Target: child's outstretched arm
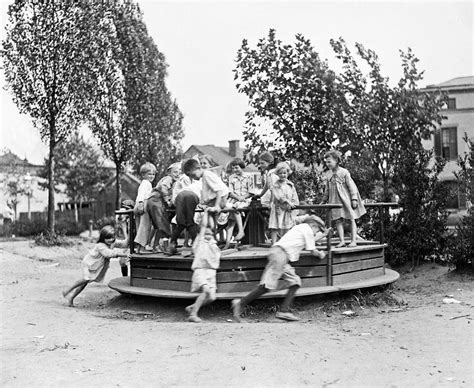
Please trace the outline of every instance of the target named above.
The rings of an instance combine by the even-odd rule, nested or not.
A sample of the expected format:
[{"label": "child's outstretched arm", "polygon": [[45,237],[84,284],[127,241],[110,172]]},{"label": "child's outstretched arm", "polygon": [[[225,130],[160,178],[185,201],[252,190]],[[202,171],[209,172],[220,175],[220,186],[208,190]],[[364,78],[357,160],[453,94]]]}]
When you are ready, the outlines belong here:
[{"label": "child's outstretched arm", "polygon": [[324,252],[320,251],[316,248],[311,251],[312,255],[321,258],[319,259],[323,259],[326,255]]}]

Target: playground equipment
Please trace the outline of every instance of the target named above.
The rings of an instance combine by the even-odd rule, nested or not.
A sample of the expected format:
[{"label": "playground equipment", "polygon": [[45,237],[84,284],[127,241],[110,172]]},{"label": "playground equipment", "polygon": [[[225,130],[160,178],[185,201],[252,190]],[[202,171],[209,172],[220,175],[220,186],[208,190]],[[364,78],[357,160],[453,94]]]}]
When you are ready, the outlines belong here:
[{"label": "playground equipment", "polygon": [[[302,286],[295,296],[304,296],[371,287],[392,283],[400,277],[398,273],[385,267],[385,257],[384,252],[387,245],[384,241],[383,215],[387,208],[399,206],[395,203],[368,203],[364,206],[378,208],[380,237],[378,241],[358,241],[357,247],[334,248],[336,242],[330,232],[324,244],[318,245],[318,249],[327,252],[326,258],[320,259],[313,256],[307,251],[303,251],[298,262],[291,263],[302,280]],[[170,256],[164,253],[154,253],[148,252],[136,254],[131,243],[130,276],[113,279],[108,286],[121,293],[171,298],[194,299],[196,294],[190,292],[192,273],[191,267],[192,259],[189,248],[181,248],[177,255]],[[267,262],[267,255],[270,244],[265,243],[263,212],[269,209],[261,206],[259,201],[253,201],[247,209],[238,209],[247,212],[246,237],[240,250],[234,249],[223,252],[217,274],[217,299],[231,299],[243,296],[257,285]],[[299,205],[296,209],[316,209],[327,212],[327,224],[331,225],[330,210],[342,205]],[[135,235],[133,215],[133,211],[117,211],[116,214],[127,214],[130,218],[130,236],[132,242]],[[262,298],[273,298],[283,296],[286,291],[275,291],[265,294]],[[232,208],[223,211],[234,211]]]}]

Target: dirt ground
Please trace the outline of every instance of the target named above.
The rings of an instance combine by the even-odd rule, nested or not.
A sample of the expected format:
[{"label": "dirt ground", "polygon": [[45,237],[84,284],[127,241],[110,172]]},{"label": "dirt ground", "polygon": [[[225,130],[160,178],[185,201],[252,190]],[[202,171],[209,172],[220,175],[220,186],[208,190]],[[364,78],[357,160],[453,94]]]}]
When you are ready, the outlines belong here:
[{"label": "dirt ground", "polygon": [[[119,264],[113,261],[104,284],[92,284],[76,299],[76,308],[68,308],[60,291],[81,276],[80,260],[90,244],[78,240],[72,248],[39,248],[29,241],[0,242],[1,271],[0,280],[1,315],[0,386],[5,387],[58,387],[213,386],[258,386],[409,387],[473,387],[473,344],[474,290],[472,276],[451,274],[446,267],[429,264],[403,275],[389,293],[399,303],[361,308],[363,301],[357,306],[350,306],[356,314],[347,317],[341,313],[348,307],[345,301],[361,298],[351,294],[298,299],[295,308],[302,321],[295,323],[284,323],[275,319],[273,312],[279,301],[262,301],[249,311],[246,323],[232,322],[228,303],[223,301],[202,309],[203,324],[185,322],[184,301],[167,300],[119,295],[107,287],[107,281],[120,275]],[[448,305],[442,301],[449,294],[461,303]],[[372,290],[372,295],[376,297],[380,290]]]}]

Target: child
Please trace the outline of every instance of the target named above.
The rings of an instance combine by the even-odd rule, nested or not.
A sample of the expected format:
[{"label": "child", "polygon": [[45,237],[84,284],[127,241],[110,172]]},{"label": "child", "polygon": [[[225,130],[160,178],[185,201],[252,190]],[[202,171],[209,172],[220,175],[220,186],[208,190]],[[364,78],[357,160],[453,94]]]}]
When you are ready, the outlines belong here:
[{"label": "child", "polygon": [[86,285],[94,281],[98,283],[102,281],[108,269],[111,258],[120,257],[120,265],[126,265],[130,259],[130,254],[124,252],[122,248],[128,247],[128,239],[115,241],[115,232],[113,226],[107,225],[101,229],[98,242],[87,255],[83,258],[82,262],[83,278],[75,282],[69,289],[65,290],[62,294],[68,301],[68,305],[72,308],[74,300],[84,289]]},{"label": "child", "polygon": [[285,162],[280,162],[275,169],[275,173],[279,178],[270,187],[272,197],[271,202],[269,222],[269,227],[271,234],[272,244],[276,243],[278,235],[282,236],[291,228],[295,225],[294,215],[293,214],[292,209],[300,203],[293,183],[288,180],[288,176],[291,170],[289,164]]},{"label": "child", "polygon": [[191,292],[201,292],[194,304],[187,306],[185,310],[189,314],[188,321],[193,322],[202,322],[198,315],[199,309],[205,304],[213,302],[216,298],[216,271],[219,266],[220,258],[220,251],[214,238],[212,230],[208,227],[209,223],[209,219],[208,210],[205,210],[202,218],[200,231],[193,244],[193,249],[194,257],[192,265],[193,274],[192,281]]},{"label": "child", "polygon": [[136,230],[138,230],[141,218],[141,217],[145,212],[145,201],[151,193],[152,189],[152,183],[155,177],[156,173],[156,169],[154,165],[150,163],[144,163],[140,168],[140,175],[142,179],[137,192],[137,196],[135,202],[135,206],[134,210],[136,223]]},{"label": "child", "polygon": [[[232,170],[232,175],[230,175],[228,184],[229,188],[229,197],[228,206],[232,207],[236,209],[248,207],[252,195],[253,187],[253,181],[249,174],[244,173],[245,164],[243,160],[239,158],[234,158],[230,163],[230,167]],[[244,237],[244,233],[241,213],[236,212],[230,217],[234,219],[238,229],[238,232],[235,238],[236,241],[240,241]],[[232,221],[227,228],[227,235],[225,248],[226,250],[229,246],[234,227],[234,223]]]},{"label": "child", "polygon": [[258,159],[259,163],[258,166],[263,175],[264,181],[264,185],[260,194],[254,196],[255,199],[263,198],[261,200],[262,205],[266,206],[270,206],[271,196],[269,190],[274,181],[278,179],[274,172],[274,157],[270,152],[266,151],[259,155]]},{"label": "child", "polygon": [[290,263],[299,260],[300,253],[303,249],[310,250],[313,255],[322,259],[326,254],[316,249],[315,240],[319,240],[324,237],[329,233],[329,229],[325,229],[324,222],[317,216],[312,215],[305,217],[303,222],[293,227],[275,244],[271,248],[268,255],[268,262],[260,280],[260,285],[242,299],[233,299],[232,304],[233,316],[238,321],[240,321],[241,312],[246,305],[271,290],[277,289],[279,280],[283,280],[288,290],[287,294],[276,317],[283,320],[292,321],[300,320],[295,315],[290,312],[290,306],[295,296],[296,292],[301,285],[301,280]]},{"label": "child", "polygon": [[[120,214],[116,219],[117,225],[125,240],[129,240],[129,225],[130,219],[129,215],[125,214]],[[126,199],[121,201],[121,209],[119,210],[128,211],[133,210],[135,205],[134,200]],[[128,276],[128,268],[126,263],[121,263],[121,272],[124,277]]]},{"label": "child", "polygon": [[161,237],[171,238],[171,227],[169,214],[166,209],[174,206],[171,200],[173,186],[179,177],[181,168],[180,167],[180,163],[176,163],[167,168],[167,175],[160,180],[152,191],[151,195],[147,199],[145,208],[150,217],[154,229],[156,230],[153,245],[153,251],[156,252]]},{"label": "child", "polygon": [[331,150],[325,154],[325,163],[329,170],[325,178],[326,188],[323,200],[323,203],[327,202],[331,204],[342,204],[342,208],[332,209],[332,219],[336,221],[336,226],[340,241],[336,247],[340,248],[345,246],[344,237],[344,219],[349,219],[351,222],[351,241],[348,247],[354,247],[358,244],[356,243],[357,231],[357,226],[355,220],[359,218],[366,213],[366,211],[357,188],[348,170],[339,166],[341,159],[341,153],[335,150]]}]

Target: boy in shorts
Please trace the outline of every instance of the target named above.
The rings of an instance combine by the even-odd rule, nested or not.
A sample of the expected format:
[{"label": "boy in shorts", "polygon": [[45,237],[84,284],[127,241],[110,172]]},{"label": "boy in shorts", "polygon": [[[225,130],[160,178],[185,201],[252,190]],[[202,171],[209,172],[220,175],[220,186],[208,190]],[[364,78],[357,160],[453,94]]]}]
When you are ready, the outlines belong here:
[{"label": "boy in shorts", "polygon": [[201,223],[201,229],[193,244],[193,249],[194,257],[192,265],[193,274],[192,281],[191,292],[201,292],[193,304],[184,308],[189,315],[188,321],[197,323],[202,321],[198,316],[199,309],[204,305],[213,302],[216,298],[216,271],[219,266],[220,260],[220,251],[218,247],[212,231],[209,227],[209,217],[207,209],[203,215]]},{"label": "boy in shorts", "polygon": [[290,263],[299,260],[300,253],[304,249],[311,251],[313,255],[322,259],[326,254],[318,250],[315,245],[315,241],[319,240],[325,237],[329,232],[321,218],[314,215],[310,215],[305,217],[303,222],[294,226],[277,242],[271,247],[268,257],[268,262],[261,278],[260,285],[242,299],[233,299],[232,304],[233,316],[239,323],[242,309],[251,302],[269,291],[277,289],[279,281],[282,280],[288,290],[287,294],[281,306],[280,311],[275,314],[277,318],[288,321],[297,321],[300,319],[290,312],[290,306],[295,296],[296,292],[301,285],[301,280]]}]

